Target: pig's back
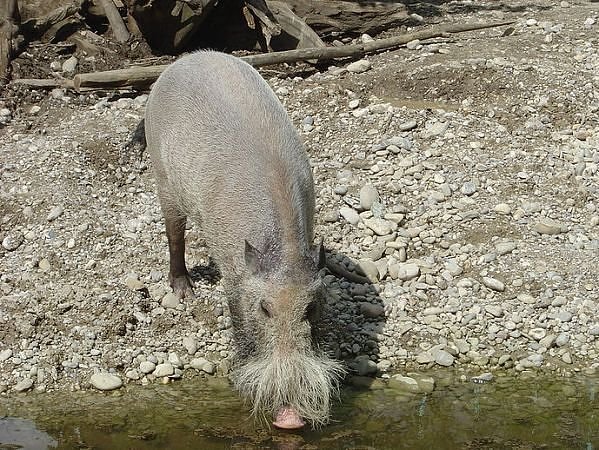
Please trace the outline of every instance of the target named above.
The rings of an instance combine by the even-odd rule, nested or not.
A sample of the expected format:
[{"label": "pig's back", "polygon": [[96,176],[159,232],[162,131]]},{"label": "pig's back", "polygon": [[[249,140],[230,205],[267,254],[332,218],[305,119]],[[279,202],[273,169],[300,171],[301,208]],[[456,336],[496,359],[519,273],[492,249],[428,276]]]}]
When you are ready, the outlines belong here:
[{"label": "pig's back", "polygon": [[241,264],[245,239],[260,248],[266,240],[279,239],[288,244],[304,248],[311,243],[314,200],[312,177],[308,159],[296,131],[273,92],[255,70],[239,59],[216,52],[198,52],[182,58],[167,69],[158,80],[150,95],[146,111],[146,135],[161,192],[185,214],[199,221],[213,255],[221,266]]}]

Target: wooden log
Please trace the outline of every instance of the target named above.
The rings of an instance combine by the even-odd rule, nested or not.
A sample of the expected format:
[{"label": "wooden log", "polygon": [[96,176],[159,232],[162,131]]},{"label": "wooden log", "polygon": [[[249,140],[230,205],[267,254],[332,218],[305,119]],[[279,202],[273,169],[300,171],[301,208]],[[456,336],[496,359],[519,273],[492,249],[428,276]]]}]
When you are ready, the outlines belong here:
[{"label": "wooden log", "polygon": [[118,42],[125,42],[129,40],[130,35],[118,10],[116,6],[112,0],[98,0],[104,10],[106,16],[111,26],[113,33],[115,37]]},{"label": "wooden log", "polygon": [[78,91],[84,88],[101,88],[106,89],[122,87],[142,88],[146,88],[151,85],[168,65],[160,65],[156,66],[134,67],[98,72],[79,74],[73,78],[73,88]]},{"label": "wooden log", "polygon": [[0,86],[8,82],[10,75],[10,64],[13,53],[13,39],[17,33],[20,16],[17,0],[5,0],[0,6]]},{"label": "wooden log", "polygon": [[253,55],[242,57],[246,62],[256,67],[275,64],[296,62],[311,59],[316,59],[320,61],[346,57],[359,57],[369,53],[375,53],[379,51],[392,49],[404,45],[413,40],[424,40],[439,37],[443,37],[451,34],[513,24],[513,21],[502,21],[504,22],[463,24],[453,25],[410,33],[383,39],[379,39],[363,44],[357,44],[337,47],[314,48],[285,51],[273,53]]},{"label": "wooden log", "polygon": [[[275,64],[296,62],[314,59],[321,61],[345,57],[355,57],[390,49],[400,46],[417,39],[422,40],[463,32],[502,26],[512,24],[513,20],[491,23],[478,23],[453,25],[431,29],[373,41],[365,44],[358,44],[339,47],[309,48],[246,56],[240,58],[256,67]],[[160,73],[169,65],[159,65],[147,67],[134,67],[101,72],[78,74],[73,78],[74,89],[86,88],[107,89],[118,87],[129,87],[140,88],[147,87],[159,77]]]}]

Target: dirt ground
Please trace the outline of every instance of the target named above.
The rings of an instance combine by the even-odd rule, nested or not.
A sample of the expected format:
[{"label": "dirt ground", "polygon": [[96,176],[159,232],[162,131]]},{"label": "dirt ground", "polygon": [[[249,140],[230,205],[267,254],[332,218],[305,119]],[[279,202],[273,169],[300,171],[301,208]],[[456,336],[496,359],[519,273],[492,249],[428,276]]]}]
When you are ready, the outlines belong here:
[{"label": "dirt ground", "polygon": [[[367,57],[372,68],[361,73],[348,72],[346,60],[315,68],[306,64],[261,69],[305,139],[313,163],[317,197],[317,236],[322,236],[330,253],[351,269],[358,264],[374,270],[372,285],[358,285],[327,275],[330,347],[358,376],[446,366],[469,373],[547,369],[561,375],[598,368],[599,346],[599,269],[599,3],[587,1],[552,2],[544,0],[475,1],[407,5],[424,25],[514,19],[513,25],[454,35]],[[86,388],[92,372],[110,372],[131,383],[149,383],[163,376],[141,370],[140,363],[171,364],[170,379],[226,371],[230,347],[230,321],[217,272],[209,263],[209,252],[202,244],[200,231],[192,226],[187,235],[188,258],[196,280],[198,301],[171,302],[168,296],[166,237],[147,156],[127,144],[144,113],[146,92],[77,92],[61,89],[48,91],[12,86],[3,91],[0,108],[0,392]],[[15,77],[48,77],[71,55],[72,47],[34,45],[14,62]],[[102,55],[78,55],[78,72],[126,66],[135,59],[152,57],[142,45],[124,49],[104,42]],[[378,232],[369,225],[374,217],[385,221],[394,231]],[[375,206],[364,207],[365,185],[375,188]],[[216,363],[216,369],[202,366],[204,360]],[[415,276],[404,275],[412,267],[418,268]],[[389,30],[383,37],[407,30]]]}]

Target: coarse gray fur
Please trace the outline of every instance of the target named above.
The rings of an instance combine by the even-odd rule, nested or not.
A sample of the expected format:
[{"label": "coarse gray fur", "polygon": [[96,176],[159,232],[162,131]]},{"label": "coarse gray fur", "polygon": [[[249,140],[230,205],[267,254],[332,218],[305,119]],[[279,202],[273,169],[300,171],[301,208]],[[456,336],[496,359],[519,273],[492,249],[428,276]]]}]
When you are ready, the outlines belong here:
[{"label": "coarse gray fur", "polygon": [[238,58],[215,52],[197,52],[181,58],[162,73],[149,96],[145,119],[146,140],[153,164],[169,240],[171,285],[179,296],[194,296],[184,261],[184,227],[188,217],[199,224],[211,254],[221,272],[233,321],[237,363],[231,377],[236,387],[252,403],[255,414],[276,413],[280,408],[291,407],[314,426],[326,423],[342,367],[318,350],[314,328],[323,299],[323,287],[317,273],[324,254],[313,243],[314,190],[309,160],[298,134],[272,90],[252,67]]}]

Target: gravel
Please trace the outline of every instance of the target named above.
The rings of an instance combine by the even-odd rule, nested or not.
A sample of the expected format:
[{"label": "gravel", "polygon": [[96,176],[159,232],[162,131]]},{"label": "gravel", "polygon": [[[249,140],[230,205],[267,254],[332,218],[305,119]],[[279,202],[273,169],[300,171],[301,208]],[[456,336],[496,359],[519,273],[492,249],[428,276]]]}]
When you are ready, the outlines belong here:
[{"label": "gravel", "polygon": [[[474,41],[462,34],[428,52],[426,42],[374,56],[347,71],[340,67],[269,80],[301,133],[311,156],[317,195],[316,236],[324,239],[328,257],[352,272],[360,267],[372,282],[366,286],[323,273],[328,292],[324,315],[325,347],[347,363],[352,375],[369,376],[442,366],[479,373],[503,371],[544,370],[563,375],[599,368],[599,329],[596,312],[599,307],[599,140],[598,41],[595,5],[587,1],[564,7],[542,0],[534,5],[518,1],[527,13],[480,9],[479,20],[515,19],[514,32],[501,38],[502,29],[477,30]],[[197,299],[178,299],[168,288],[166,237],[147,156],[124,145],[144,113],[146,94],[135,97],[63,91],[29,91],[19,108],[0,99],[0,208],[0,379],[10,392],[33,382],[25,390],[82,389],[102,378],[118,383],[145,383],[228,372],[231,347],[231,320],[219,279],[196,226],[190,223],[186,239]],[[468,18],[454,12],[443,18],[460,24]]]}]

